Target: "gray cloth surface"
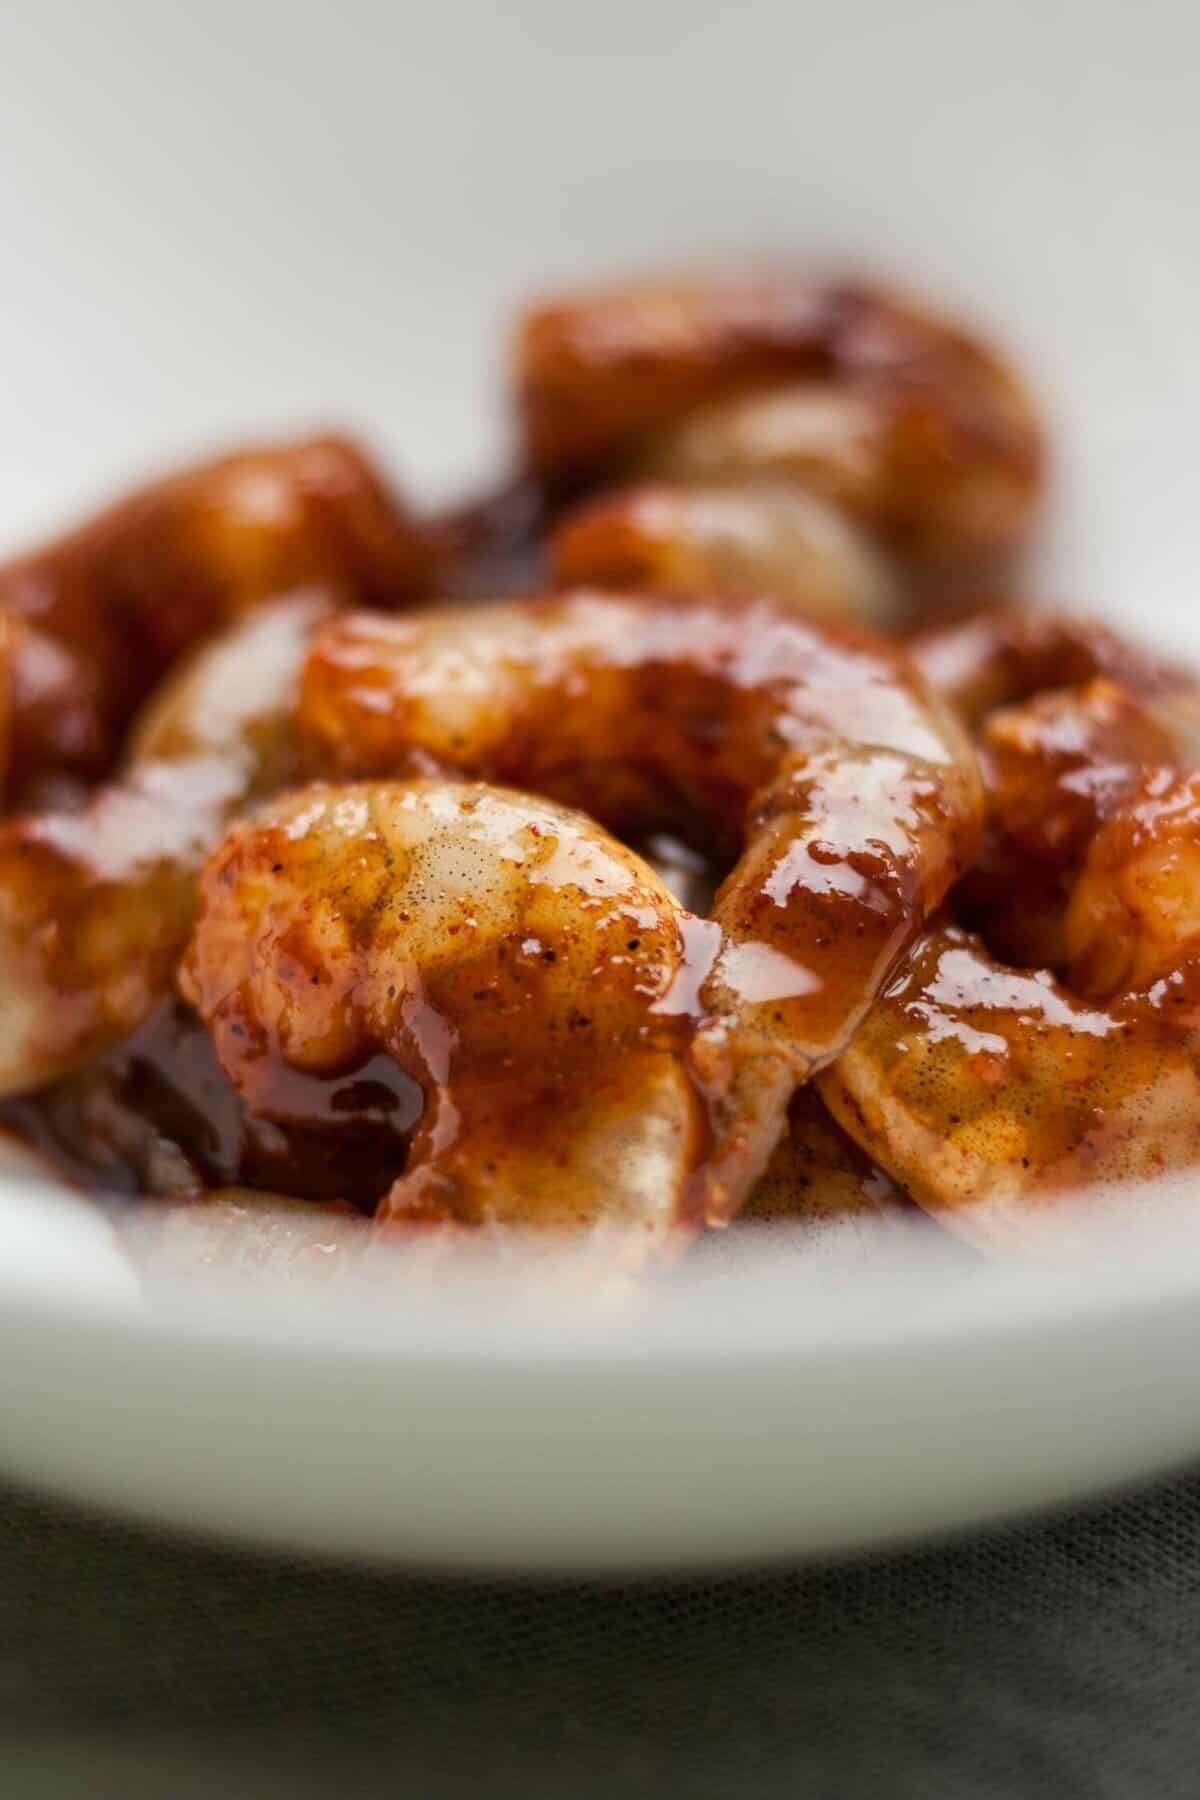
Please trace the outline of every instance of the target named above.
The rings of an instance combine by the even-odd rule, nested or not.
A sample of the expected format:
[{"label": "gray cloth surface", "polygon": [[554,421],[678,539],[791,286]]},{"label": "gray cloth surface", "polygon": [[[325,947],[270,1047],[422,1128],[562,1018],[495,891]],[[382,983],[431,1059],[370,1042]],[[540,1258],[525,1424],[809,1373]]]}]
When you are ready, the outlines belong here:
[{"label": "gray cloth surface", "polygon": [[1200,1793],[1200,1477],[1188,1476],[1098,1507],[945,1545],[846,1565],[665,1585],[505,1585],[342,1569],[185,1544],[0,1489],[0,1792],[6,1800],[294,1796],[551,1797],[884,1797],[967,1800],[1052,1795],[1058,1800],[1194,1800]]}]

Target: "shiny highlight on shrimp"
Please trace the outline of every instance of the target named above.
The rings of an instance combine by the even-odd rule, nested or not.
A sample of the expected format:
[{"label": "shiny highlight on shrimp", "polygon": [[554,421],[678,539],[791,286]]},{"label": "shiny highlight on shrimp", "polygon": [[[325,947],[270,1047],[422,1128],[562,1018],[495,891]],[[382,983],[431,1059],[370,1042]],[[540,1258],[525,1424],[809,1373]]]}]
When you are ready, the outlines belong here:
[{"label": "shiny highlight on shrimp", "polygon": [[302,587],[318,586],[361,604],[394,604],[426,590],[433,575],[431,544],[361,453],[342,438],[321,438],[247,451],[182,472],[139,490],[70,534],[0,568],[0,605],[10,622],[13,786],[20,805],[39,805],[75,783],[90,783],[111,771],[133,711],[178,655],[258,604]]},{"label": "shiny highlight on shrimp", "polygon": [[584,816],[547,800],[482,784],[421,780],[304,788],[233,830],[207,864],[181,985],[208,1025],[218,1056],[253,1114],[288,1122],[294,1101],[293,1071],[322,1075],[350,1071],[382,1049],[422,1088],[426,1108],[403,1169],[376,1214],[379,1221],[411,1227],[439,1223],[584,1229],[659,1246],[695,1228],[688,1194],[706,1142],[703,1115],[686,1063],[691,919],[646,864]]},{"label": "shiny highlight on shrimp", "polygon": [[785,273],[731,280],[688,280],[597,291],[550,302],[526,314],[514,348],[518,400],[527,454],[533,470],[552,483],[575,485],[636,471],[660,478],[709,481],[782,476],[824,496],[906,553],[934,560],[976,556],[1010,547],[1024,535],[1042,494],[1045,457],[1041,428],[1030,399],[1011,370],[986,345],[899,297],[862,286],[827,286]]},{"label": "shiny highlight on shrimp", "polygon": [[298,724],[315,770],[341,776],[468,775],[522,786],[580,806],[615,831],[682,829],[735,861],[713,904],[711,965],[698,983],[691,1065],[709,1103],[713,1140],[705,1211],[717,1223],[736,1213],[779,1137],[792,1091],[843,1048],[904,949],[975,851],[981,800],[970,749],[899,653],[864,637],[818,629],[772,608],[582,593],[403,621],[358,614],[333,622],[315,640],[303,680]]},{"label": "shiny highlight on shrimp", "polygon": [[333,605],[327,595],[308,594],[262,606],[206,647],[158,692],[135,735],[130,764],[118,779],[100,788],[82,813],[25,815],[0,825],[0,1095],[27,1092],[67,1073],[135,1028],[169,988],[191,922],[199,867],[227,824],[247,803],[295,778],[291,709],[309,636]]},{"label": "shiny highlight on shrimp", "polygon": [[[1149,662],[1107,633],[1094,634],[1067,622],[987,622],[971,628],[958,697],[970,712],[1044,668],[1119,666],[1140,692],[1105,675],[988,713],[980,741],[990,820],[983,858],[955,903],[987,924],[988,944],[954,926],[927,934],[836,1065],[821,1077],[822,1094],[845,1129],[925,1206],[984,1242],[1018,1241],[1033,1218],[1081,1188],[1111,1188],[1194,1163],[1200,1153],[1200,1069],[1195,1042],[1200,975],[1200,777],[1194,768],[1196,696],[1176,671]],[[996,959],[997,945],[1010,955],[1042,951],[1049,968],[1017,968]],[[989,640],[1000,653],[975,654]]]}]

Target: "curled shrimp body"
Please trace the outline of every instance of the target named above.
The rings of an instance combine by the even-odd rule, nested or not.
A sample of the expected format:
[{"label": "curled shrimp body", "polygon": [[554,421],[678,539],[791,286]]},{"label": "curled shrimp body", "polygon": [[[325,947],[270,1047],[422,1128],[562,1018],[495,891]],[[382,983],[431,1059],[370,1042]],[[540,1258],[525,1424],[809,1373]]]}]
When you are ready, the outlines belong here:
[{"label": "curled shrimp body", "polygon": [[926,935],[840,1060],[819,1078],[822,1096],[843,1128],[923,1206],[983,1245],[1010,1243],[1022,1233],[1032,1214],[1084,1187],[1113,1187],[1200,1161],[1200,1075],[1184,1024],[1194,1011],[1195,974],[1181,970],[1178,985],[1111,1003],[1090,1002],[1045,971],[1019,970],[997,961],[977,938],[952,926]]},{"label": "curled shrimp body", "polygon": [[252,1113],[289,1123],[296,1109],[295,1073],[326,1075],[354,1069],[382,1049],[422,1086],[426,1107],[403,1169],[377,1215],[382,1221],[630,1228],[657,1240],[685,1222],[688,1187],[704,1143],[702,1113],[686,1067],[687,915],[647,865],[584,816],[549,801],[479,784],[427,780],[312,787],[290,795],[232,831],[207,865],[181,983],[207,1024],[219,1058]]},{"label": "curled shrimp body", "polygon": [[423,590],[430,577],[430,548],[361,453],[342,439],[326,438],[250,451],[186,471],[138,491],[69,535],[0,569],[0,607],[9,617],[13,634],[12,687],[14,781],[19,802],[35,801],[63,780],[92,781],[111,770],[132,712],[173,660],[193,643],[266,599],[316,584],[364,603],[389,604]]},{"label": "curled shrimp body", "polygon": [[1143,766],[1200,761],[1200,709],[1194,676],[1089,619],[1011,605],[925,630],[908,642],[914,660],[928,681],[975,731],[987,799],[987,828],[979,857],[955,896],[960,917],[982,930],[993,950],[1018,965],[1065,967],[1064,920],[1070,889],[1091,836],[1112,807],[1133,787]]},{"label": "curled shrimp body", "polygon": [[1098,827],[1133,790],[1147,766],[1178,766],[1195,734],[1183,715],[1195,698],[1184,693],[1159,700],[1144,698],[1108,677],[1098,677],[1078,688],[1051,689],[1022,704],[998,708],[985,719],[976,744],[986,797],[987,824],[980,856],[955,893],[957,916],[982,931],[992,950],[1018,965],[1063,968],[1068,960],[1064,936],[1066,911],[1072,887]]},{"label": "curled shrimp body", "polygon": [[907,552],[936,559],[1004,548],[1023,536],[1041,495],[1044,455],[1040,425],[1022,385],[993,351],[955,327],[891,295],[860,286],[828,286],[786,274],[769,277],[638,286],[561,299],[527,314],[515,346],[518,395],[528,458],[541,477],[568,485],[636,468],[673,479],[723,480],[782,474],[824,495]]},{"label": "curled shrimp body", "polygon": [[305,595],[261,607],[204,649],[161,690],[135,736],[130,764],[120,778],[98,789],[83,813],[27,815],[0,824],[0,1093],[23,1093],[65,1074],[134,1028],[171,986],[175,964],[190,927],[198,867],[230,818],[247,803],[290,779],[294,771],[291,708],[308,637],[333,604],[324,595]]},{"label": "curled shrimp body", "polygon": [[769,597],[779,605],[817,619],[879,627],[895,621],[899,605],[898,585],[880,554],[836,509],[802,488],[776,482],[690,486],[647,484],[594,500],[566,519],[551,542],[552,572],[561,587],[594,585],[628,591],[730,595],[743,598]]},{"label": "curled shrimp body", "polygon": [[1071,895],[1065,922],[1065,950],[1069,980],[1088,995],[1106,998],[1134,991],[1155,992],[1182,1027],[1197,1024],[1190,969],[1200,956],[1200,772],[1160,766],[1147,768],[1123,804],[1114,808],[1093,839]]},{"label": "curled shrimp body", "polygon": [[[995,872],[998,896],[980,905],[977,870],[966,881],[966,910],[987,924],[989,944],[954,927],[930,933],[821,1087],[827,1101],[846,1129],[924,1203],[984,1238],[1009,1232],[1022,1211],[1083,1185],[1114,1185],[1194,1162],[1200,1152],[1200,1070],[1193,1045],[1200,966],[1200,780],[1194,772],[1194,696],[1182,690],[1142,698],[1106,677],[991,713],[982,732],[981,755],[990,812],[983,876]],[[1041,949],[1054,971],[1014,967],[996,959],[997,946],[1009,956]],[[1030,886],[1048,902],[1033,927],[1028,919]]]},{"label": "curled shrimp body", "polygon": [[717,895],[707,927],[708,965],[697,977],[691,1064],[711,1110],[707,1212],[716,1221],[736,1212],[780,1135],[793,1089],[841,1050],[901,953],[975,851],[980,797],[973,758],[952,722],[929,697],[900,652],[873,641],[803,623],[772,608],[583,593],[405,621],[364,614],[333,621],[316,637],[303,680],[298,724],[316,768],[349,777],[451,772],[522,785],[585,808],[605,825],[624,832],[679,828],[736,861]]},{"label": "curled shrimp body", "polygon": [[1109,677],[1097,677],[1077,688],[1055,688],[1023,704],[996,709],[985,721],[977,742],[988,800],[989,821],[1014,856],[1065,869],[1076,868],[1100,822],[1126,794],[1146,765],[1173,764],[1179,756],[1166,712]]}]

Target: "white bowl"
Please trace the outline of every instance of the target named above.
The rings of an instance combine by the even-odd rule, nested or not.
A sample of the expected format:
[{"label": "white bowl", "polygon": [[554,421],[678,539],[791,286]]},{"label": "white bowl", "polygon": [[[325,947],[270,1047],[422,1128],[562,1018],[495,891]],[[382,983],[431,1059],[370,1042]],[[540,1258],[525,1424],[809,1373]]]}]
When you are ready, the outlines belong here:
[{"label": "white bowl", "polygon": [[[897,275],[973,313],[1027,359],[1046,396],[1062,454],[1038,582],[1200,658],[1195,437],[1200,408],[1200,235],[1194,226],[1200,12],[1165,0],[1132,8],[1027,0],[977,6],[847,0],[833,10],[768,0],[718,10],[682,0],[614,0],[600,9],[533,0],[490,10],[451,0],[418,13],[381,4],[75,6],[34,0],[7,7],[0,31],[0,372],[7,424],[0,447],[0,536],[15,545],[160,462],[297,423],[360,426],[425,493],[465,486],[499,459],[499,336],[517,298],[566,275],[762,250]],[[1105,1225],[1071,1262],[992,1267],[922,1245],[755,1246],[697,1266],[634,1324],[499,1302],[477,1287],[424,1300],[399,1282],[364,1307],[216,1286],[146,1288],[95,1211],[12,1170],[0,1190],[0,1468],[67,1492],[196,1528],[350,1553],[511,1568],[653,1567],[826,1551],[968,1522],[1133,1477],[1200,1452],[1200,1404],[1192,1372],[1200,1336],[1199,1181],[1112,1244]]]}]

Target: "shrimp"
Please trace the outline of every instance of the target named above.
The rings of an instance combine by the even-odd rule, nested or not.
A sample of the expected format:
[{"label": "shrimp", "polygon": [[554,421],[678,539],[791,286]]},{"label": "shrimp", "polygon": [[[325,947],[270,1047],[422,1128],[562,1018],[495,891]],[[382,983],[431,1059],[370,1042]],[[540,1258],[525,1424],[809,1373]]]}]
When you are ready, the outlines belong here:
[{"label": "shrimp", "polygon": [[1095,621],[1010,605],[925,630],[909,640],[908,649],[929,683],[977,733],[981,767],[987,794],[988,827],[979,858],[955,894],[958,916],[982,930],[994,950],[1019,965],[1061,967],[1065,959],[1062,922],[1079,855],[1105,811],[1124,793],[1146,760],[1178,761],[1184,747],[1200,748],[1195,680],[1190,673],[1132,644]]},{"label": "shrimp", "polygon": [[219,1060],[253,1114],[287,1122],[295,1116],[294,1075],[348,1072],[382,1049],[421,1086],[426,1106],[403,1168],[375,1216],[393,1224],[525,1225],[627,1232],[664,1244],[688,1225],[689,1184],[706,1142],[703,1117],[685,1060],[691,919],[643,861],[578,812],[511,790],[440,779],[313,787],[291,794],[230,832],[204,869],[194,930],[180,971],[181,988],[208,1026]]},{"label": "shrimp", "polygon": [[111,770],[132,712],[173,660],[196,641],[263,601],[309,585],[326,587],[362,603],[389,604],[424,591],[432,575],[429,543],[356,448],[338,438],[326,438],[238,454],[145,487],[62,539],[0,568],[0,602],[13,634],[12,693],[14,783],[18,799],[27,805],[66,781],[93,781]]},{"label": "shrimp", "polygon": [[928,933],[840,1059],[817,1079],[823,1099],[845,1131],[921,1205],[984,1247],[1003,1247],[1023,1235],[1032,1217],[1083,1187],[1114,1187],[1193,1165],[1200,1157],[1200,1069],[1180,1017],[1193,1006],[1194,980],[1182,972],[1179,986],[1109,1004],[1090,1002],[1044,971],[1021,971],[995,961],[980,940],[954,926]]},{"label": "shrimp", "polygon": [[[990,915],[968,896],[968,911],[987,916],[989,944],[956,928],[930,933],[837,1065],[822,1078],[822,1094],[845,1128],[924,1204],[983,1237],[1005,1235],[1025,1202],[1035,1208],[1082,1184],[1112,1186],[1192,1163],[1200,1152],[1200,1072],[1193,1043],[1200,977],[1200,777],[1185,765],[1195,753],[1188,694],[1142,701],[1107,678],[990,715],[984,730],[981,757],[990,806],[988,851],[999,884]],[[993,949],[1035,944],[1026,913],[1031,880],[1046,879],[1055,900],[1037,926],[1062,981],[1048,970],[1016,969],[997,960]]]},{"label": "shrimp", "polygon": [[663,478],[719,480],[782,474],[821,494],[905,552],[935,560],[1005,550],[1024,536],[1041,497],[1045,457],[1041,427],[1030,399],[1014,374],[991,350],[957,328],[891,295],[863,287],[821,285],[794,275],[638,286],[558,300],[525,315],[515,352],[518,401],[528,461],[543,479],[563,487],[638,469]]},{"label": "shrimp", "polygon": [[1020,965],[1062,968],[1068,958],[1063,935],[1070,891],[1098,826],[1132,790],[1146,766],[1178,764],[1192,734],[1179,728],[1185,695],[1161,704],[1143,699],[1109,678],[1099,677],[1081,687],[1050,690],[1021,705],[996,709],[983,723],[977,747],[987,801],[987,826],[980,856],[954,893],[957,916],[982,931],[993,951]]},{"label": "shrimp", "polygon": [[386,1171],[400,1159],[421,1113],[421,1091],[383,1054],[347,1079],[294,1076],[294,1103],[306,1120],[303,1129],[249,1117],[216,1058],[202,1021],[176,994],[163,1000],[134,1032],[34,1098],[7,1102],[3,1112],[19,1129],[32,1127],[50,1151],[69,1159],[72,1171],[109,1190],[177,1199],[235,1185],[286,1193],[302,1201],[327,1201],[349,1195],[365,1211],[370,1211],[391,1181]]},{"label": "shrimp", "polygon": [[1071,895],[1064,926],[1068,976],[1073,986],[1090,996],[1105,998],[1139,992],[1157,992],[1182,1029],[1198,1025],[1192,967],[1200,956],[1200,771],[1160,767],[1146,769],[1125,804],[1114,810],[1093,839]]},{"label": "shrimp", "polygon": [[969,747],[913,674],[901,652],[868,639],[814,627],[773,608],[581,593],[405,621],[351,614],[320,632],[306,665],[297,720],[313,768],[345,778],[454,773],[523,785],[585,808],[605,826],[628,833],[677,828],[737,860],[717,895],[707,927],[708,966],[697,980],[691,1065],[708,1102],[713,1144],[706,1171],[706,1216],[719,1223],[737,1211],[782,1132],[792,1091],[843,1047],[912,938],[975,852],[980,812],[978,777]]},{"label": "shrimp", "polygon": [[29,815],[0,824],[0,1095],[26,1092],[64,1075],[131,1031],[170,989],[176,959],[188,936],[198,868],[230,818],[247,803],[287,782],[294,773],[291,707],[308,638],[334,602],[323,594],[306,594],[262,606],[208,646],[161,691],[135,734],[131,761],[121,777],[98,790],[83,813]]},{"label": "shrimp", "polygon": [[1097,621],[1008,604],[921,631],[908,641],[909,653],[927,681],[971,727],[978,726],[993,709],[1026,700],[1043,690],[1077,686],[1097,676],[1108,676],[1143,697],[1165,697],[1195,686],[1195,676],[1119,636]]},{"label": "shrimp", "polygon": [[551,540],[552,573],[559,586],[596,585],[624,590],[763,597],[813,618],[882,628],[896,621],[900,590],[883,557],[836,509],[800,488],[776,482],[694,486],[648,484],[595,500],[567,518]]}]

